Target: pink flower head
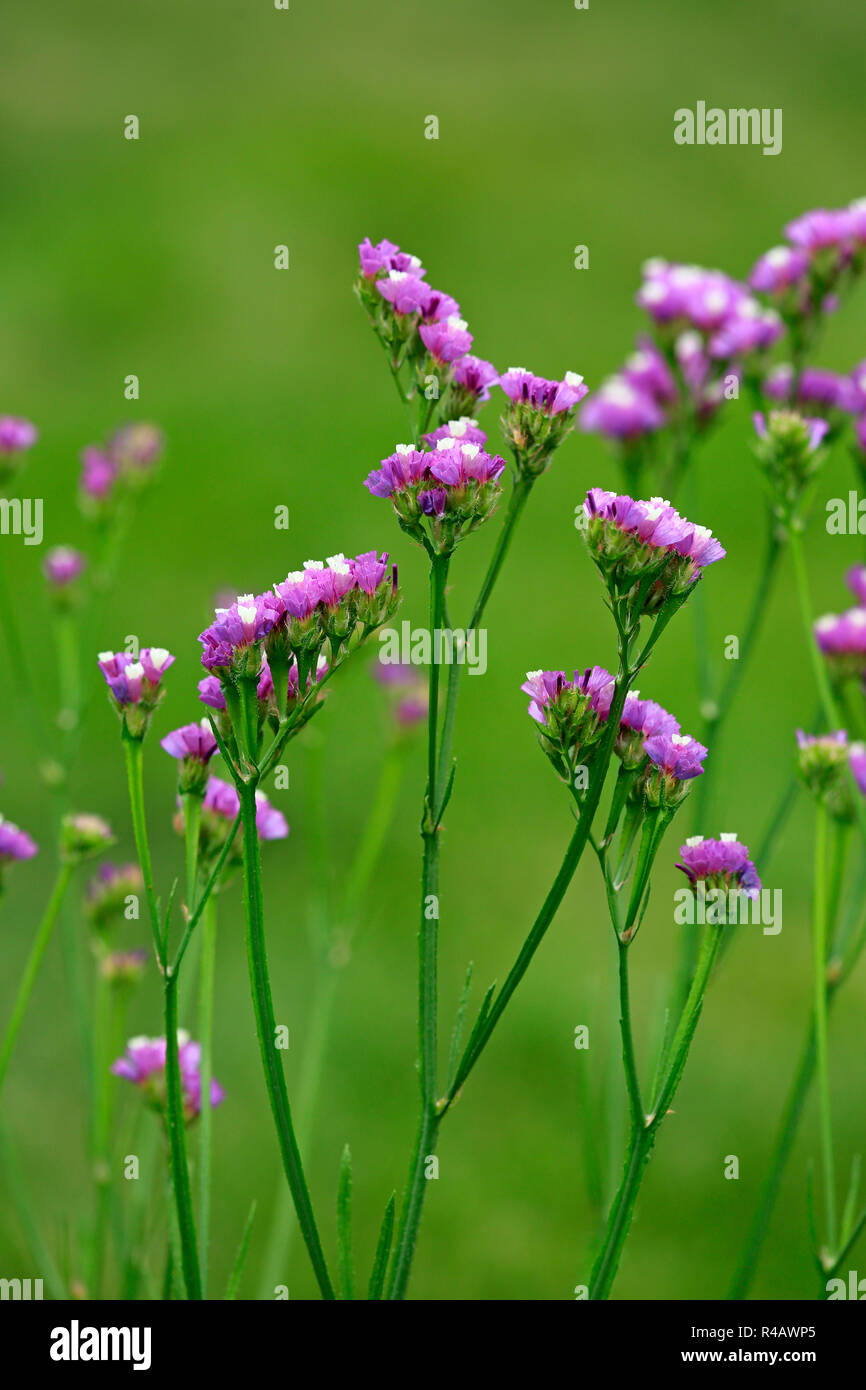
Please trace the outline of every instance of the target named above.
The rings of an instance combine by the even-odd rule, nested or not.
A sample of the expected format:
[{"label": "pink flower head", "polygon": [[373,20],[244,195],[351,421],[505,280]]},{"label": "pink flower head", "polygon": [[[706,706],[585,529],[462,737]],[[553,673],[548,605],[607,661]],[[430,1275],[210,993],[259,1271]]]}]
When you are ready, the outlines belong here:
[{"label": "pink flower head", "polygon": [[34,857],[38,852],[38,847],[29,835],[13,823],[0,815],[0,868],[13,861],[27,860]]},{"label": "pink flower head", "polygon": [[218,748],[208,719],[204,719],[199,723],[192,723],[182,726],[166,735],[161,741],[161,747],[172,757],[179,760],[192,759],[205,766]]},{"label": "pink flower head", "polygon": [[62,589],[73,583],[83,572],[86,566],[86,557],[80,552],[68,546],[58,546],[50,550],[46,555],[43,565],[43,571],[49,584],[56,589]]},{"label": "pink flower head", "polygon": [[432,357],[440,364],[447,364],[466,354],[472,343],[472,335],[468,330],[466,322],[454,314],[429,324],[422,324],[419,330],[420,336]]},{"label": "pink flower head", "polygon": [[855,220],[849,209],[834,210],[816,209],[803,214],[785,227],[785,235],[793,245],[811,254],[830,248],[843,248],[854,232]]},{"label": "pink flower head", "polygon": [[866,565],[856,565],[849,570],[846,575],[846,582],[860,605],[866,608]]},{"label": "pink flower head", "polygon": [[121,468],[127,467],[140,471],[146,471],[156,463],[161,455],[164,445],[163,433],[154,425],[144,422],[136,422],[122,427],[115,432],[108,444],[108,455]]},{"label": "pink flower head", "polygon": [[744,892],[751,899],[757,898],[761,890],[761,883],[754,865],[749,858],[748,848],[739,842],[736,834],[724,833],[717,839],[705,839],[700,836],[690,837],[680,849],[682,860],[676,867],[685,873],[693,887],[700,881],[712,888],[721,888],[726,891],[737,890]]},{"label": "pink flower head", "polygon": [[703,761],[707,755],[708,749],[691,736],[677,732],[657,734],[646,740],[645,749],[647,756],[661,771],[666,777],[676,781],[690,780],[704,772]]},{"label": "pink flower head", "polygon": [[117,463],[103,450],[94,446],[88,446],[81,454],[82,468],[80,483],[81,491],[88,497],[96,501],[104,500],[110,494],[118,475]]},{"label": "pink flower head", "polygon": [[656,400],[637,385],[621,377],[612,377],[587,401],[580,415],[580,429],[589,432],[598,432],[615,439],[632,441],[663,426],[664,416]]},{"label": "pink flower head", "polygon": [[158,694],[162,676],[176,659],[164,648],[145,648],[140,651],[138,659],[127,653],[103,652],[99,654],[98,664],[113,696],[119,705],[153,705]]},{"label": "pink flower head", "polygon": [[483,403],[490,399],[490,387],[499,381],[498,374],[493,364],[483,359],[468,354],[455,361],[453,368],[453,381],[463,392],[476,398],[479,403]]},{"label": "pink flower head", "polygon": [[20,417],[0,416],[0,455],[9,455],[23,452],[33,447],[38,438],[38,432],[35,426],[29,421]]},{"label": "pink flower head", "polygon": [[498,379],[500,387],[513,403],[526,405],[550,417],[568,411],[588,394],[588,387],[584,384],[582,376],[568,371],[562,381],[550,380],[535,375],[523,368],[513,367]]},{"label": "pink flower head", "polygon": [[417,274],[406,271],[390,269],[386,276],[376,281],[376,288],[385,300],[389,302],[397,313],[403,315],[420,312],[427,303],[430,295],[430,289]]},{"label": "pink flower head", "polygon": [[[135,1037],[129,1042],[124,1056],[113,1063],[110,1070],[113,1074],[129,1081],[142,1090],[149,1102],[157,1109],[164,1110],[166,1102],[166,1038]],[[184,1118],[188,1123],[199,1114],[201,1109],[201,1046],[191,1041],[188,1034],[178,1029],[178,1054]],[[217,1081],[212,1078],[210,1092],[210,1105],[217,1107],[225,1098],[225,1093]]]},{"label": "pink flower head", "polygon": [[757,291],[773,294],[780,294],[804,278],[809,264],[809,257],[805,250],[788,246],[777,246],[764,253],[756,263],[749,277],[749,285]]}]

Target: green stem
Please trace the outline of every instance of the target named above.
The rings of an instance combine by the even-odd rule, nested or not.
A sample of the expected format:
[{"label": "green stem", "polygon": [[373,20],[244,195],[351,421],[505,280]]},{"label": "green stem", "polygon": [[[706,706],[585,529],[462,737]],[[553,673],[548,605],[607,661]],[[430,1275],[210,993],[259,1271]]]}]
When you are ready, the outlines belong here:
[{"label": "green stem", "polygon": [[164,1006],[166,1049],[166,1122],[169,1140],[171,1173],[180,1244],[180,1257],[187,1297],[191,1300],[200,1300],[202,1296],[201,1280],[187,1158],[182,1089],[179,1066],[178,1041],[177,992],[178,975],[170,972],[165,978],[164,991]]},{"label": "green stem", "polygon": [[[420,1089],[420,1117],[399,1224],[393,1264],[387,1290],[389,1299],[402,1299],[405,1295],[421,1217],[426,1186],[425,1158],[432,1154],[438,1127],[436,1111],[437,1093],[438,989],[438,881],[440,792],[438,782],[437,750],[439,673],[438,662],[431,660],[429,677],[427,782],[422,819],[423,858],[418,949],[418,1065]],[[431,635],[442,626],[449,556],[433,555],[431,561],[429,618]]]},{"label": "green stem", "polygon": [[143,743],[141,739],[129,737],[124,730],[122,739],[126,762],[129,796],[135,844],[143,879],[146,899],[158,964],[165,964],[165,951],[161,935],[147,831],[143,789]]},{"label": "green stem", "polygon": [[35,982],[55,925],[74,868],[71,863],[64,861],[61,865],[55,885],[33,943],[8,1023],[0,1047],[0,1091],[2,1089],[8,1067]]},{"label": "green stem", "polygon": [[642,1124],[632,1126],[623,1178],[609,1217],[606,1232],[589,1281],[589,1300],[604,1300],[609,1296],[629,1230],[644,1171],[651,1154],[656,1135],[663,1122],[680,1082],[700,1015],[706,990],[721,941],[723,926],[707,926],[693,981],[670,1050],[670,1061],[651,1114]]},{"label": "green stem", "polygon": [[264,931],[260,854],[256,822],[255,783],[243,783],[239,783],[244,870],[244,902],[247,932],[247,953],[254,1010],[263,1069],[286,1177],[291,1190],[299,1222],[322,1296],[329,1300],[335,1297],[320,1240],[294,1131],[284,1074],[276,1044],[276,1027],[271,992]]},{"label": "green stem", "polygon": [[196,793],[186,793],[181,796],[183,812],[185,843],[186,885],[186,900],[188,912],[192,913],[196,904],[196,895],[198,864],[200,830],[203,800],[203,795]]},{"label": "green stem", "polygon": [[623,1060],[633,1128],[636,1132],[643,1124],[645,1117],[635,1055],[632,1027],[628,967],[628,945],[617,938],[619,971],[620,1024]]},{"label": "green stem", "polygon": [[802,541],[802,532],[795,522],[789,529],[788,536],[805,638],[815,681],[829,731],[840,727],[838,715],[825,660],[814,638],[812,608]]},{"label": "green stem", "polygon": [[827,993],[826,984],[828,941],[827,905],[828,812],[824,803],[819,801],[817,805],[814,866],[813,945],[814,1009],[822,1162],[824,1185],[827,1246],[832,1253],[836,1249],[837,1215],[829,1075],[827,1028]]},{"label": "green stem", "polygon": [[201,1261],[202,1298],[207,1298],[210,1224],[212,1112],[211,1099],[214,988],[217,922],[215,899],[211,896],[202,914],[202,946],[199,982],[199,1038],[201,1046],[201,1103],[199,1145],[199,1222]]}]

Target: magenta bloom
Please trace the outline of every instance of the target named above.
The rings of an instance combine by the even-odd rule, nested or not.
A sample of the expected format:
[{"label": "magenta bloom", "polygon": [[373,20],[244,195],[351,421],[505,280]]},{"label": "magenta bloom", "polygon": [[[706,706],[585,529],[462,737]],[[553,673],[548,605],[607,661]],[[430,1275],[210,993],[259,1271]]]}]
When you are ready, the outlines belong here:
[{"label": "magenta bloom", "polygon": [[846,577],[846,582],[861,606],[866,607],[866,565],[857,565],[848,570]]},{"label": "magenta bloom", "polygon": [[498,374],[493,364],[483,359],[468,354],[454,362],[453,373],[453,381],[468,395],[472,395],[482,404],[490,398],[490,387],[499,381]]},{"label": "magenta bloom", "polygon": [[381,658],[372,664],[371,671],[374,678],[380,685],[395,696],[394,713],[398,723],[407,727],[426,720],[429,706],[429,694],[428,687],[419,670],[409,662],[383,662]]},{"label": "magenta bloom", "polygon": [[781,317],[772,309],[763,309],[754,299],[746,298],[739,303],[725,323],[710,339],[709,352],[712,357],[727,359],[769,349],[782,335],[784,327]]},{"label": "magenta bloom", "polygon": [[[203,811],[210,812],[226,820],[233,821],[240,811],[240,802],[235,786],[211,775],[208,781],[203,804]],[[287,838],[289,834],[289,826],[284,816],[268,800],[264,793],[259,791],[256,795],[257,812],[256,817],[256,828],[260,840],[269,840]]]},{"label": "magenta bloom", "polygon": [[280,607],[274,593],[240,596],[236,603],[225,609],[217,609],[214,622],[198,636],[203,647],[202,662],[206,669],[218,672],[230,670],[236,657],[254,647],[272,630],[280,615]]},{"label": "magenta bloom", "polygon": [[692,886],[701,881],[713,888],[742,891],[751,899],[757,898],[761,890],[761,883],[754,865],[749,858],[748,848],[739,842],[735,834],[723,833],[719,839],[705,839],[700,836],[690,837],[679,851],[683,861],[676,866],[686,874]]},{"label": "magenta bloom", "polygon": [[83,450],[81,457],[82,465],[80,484],[82,492],[87,496],[97,501],[104,500],[111,491],[118,476],[118,468],[116,462],[103,450],[94,446],[89,446]]},{"label": "magenta bloom", "polygon": [[513,403],[528,405],[548,416],[556,415],[569,410],[588,394],[588,388],[584,385],[582,376],[568,371],[562,381],[550,380],[535,375],[523,368],[511,367],[499,380],[500,387]]},{"label": "magenta bloom", "polygon": [[[836,410],[854,414],[858,409],[859,397],[858,390],[851,378],[822,368],[804,368],[797,382],[796,403],[816,407],[821,411]],[[790,364],[781,364],[769,373],[764,384],[765,394],[772,399],[786,403],[791,397],[794,374]]]},{"label": "magenta bloom", "polygon": [[572,691],[584,697],[584,701],[601,720],[607,720],[615,688],[615,678],[608,670],[599,666],[595,666],[574,672],[574,679],[570,681],[562,671],[528,671],[526,680],[519,689],[530,696],[528,711],[531,718],[543,726],[549,722],[544,711],[552,704],[556,704],[565,692]]},{"label": "magenta bloom", "polygon": [[156,648],[141,649],[138,660],[126,653],[103,652],[99,654],[98,663],[112,694],[119,705],[136,705],[151,702],[157,694],[162,676],[174,662],[175,658],[166,649]]},{"label": "magenta bloom", "polygon": [[678,782],[692,779],[704,772],[703,762],[709,750],[691,736],[678,733],[659,733],[646,740],[645,749],[647,756],[661,771],[666,777]]},{"label": "magenta bloom", "polygon": [[[596,488],[588,491],[583,510],[590,526],[597,519],[616,533],[634,536],[636,542],[655,550],[666,550],[670,556],[678,556],[689,561],[685,578],[691,583],[706,566],[724,557],[726,552],[708,529],[688,522],[664,499],[655,497],[645,501],[636,501],[627,495],[619,495]],[[602,535],[602,554],[609,538]]]},{"label": "magenta bloom", "polygon": [[851,239],[854,231],[855,220],[849,209],[834,210],[816,209],[803,214],[785,227],[785,235],[793,245],[811,254],[830,248],[842,248]]},{"label": "magenta bloom", "polygon": [[461,417],[443,424],[435,430],[423,436],[424,442],[431,448],[436,448],[440,440],[448,440],[455,443],[469,442],[483,447],[486,443],[487,437],[485,431],[480,428],[475,420],[469,417]]},{"label": "magenta bloom", "polygon": [[656,701],[639,699],[639,691],[631,690],[626,696],[620,723],[622,727],[640,733],[646,738],[680,732],[679,722]]},{"label": "magenta bloom", "polygon": [[460,305],[453,297],[444,292],[428,287],[426,295],[421,310],[422,317],[427,324],[433,324],[450,318],[461,319]]},{"label": "magenta bloom", "polygon": [[851,745],[849,753],[849,763],[857,786],[862,795],[866,798],[866,745],[858,743]]},{"label": "magenta bloom", "polygon": [[777,246],[764,253],[755,264],[749,278],[749,283],[753,289],[766,293],[778,294],[786,290],[803,278],[809,266],[809,257],[805,250],[788,246]]},{"label": "magenta bloom", "polygon": [[679,396],[676,382],[665,358],[649,338],[644,337],[639,340],[637,349],[627,360],[621,372],[612,381],[623,381],[645,396],[649,397],[658,405],[672,404]]},{"label": "magenta bloom", "polygon": [[[110,1070],[113,1074],[131,1082],[142,1090],[150,1103],[160,1110],[164,1109],[166,1101],[166,1038],[135,1037],[129,1042],[124,1056],[113,1063]],[[178,1051],[184,1118],[188,1123],[201,1112],[201,1045],[191,1041],[187,1032],[178,1029]],[[217,1081],[212,1078],[210,1092],[210,1103],[212,1107],[218,1106],[225,1098],[225,1093]]]},{"label": "magenta bloom", "polygon": [[108,444],[108,455],[120,467],[127,467],[141,471],[147,470],[157,462],[164,448],[164,436],[156,426],[145,422],[137,422],[123,426],[115,432]]},{"label": "magenta bloom", "polygon": [[392,306],[397,313],[403,315],[416,313],[422,310],[428,302],[430,295],[430,289],[417,274],[405,271],[389,270],[386,276],[376,281],[376,287],[379,292]]},{"label": "magenta bloom", "polygon": [[199,681],[198,685],[199,697],[202,702],[211,708],[222,711],[226,710],[226,703],[219,678],[214,676],[208,676]]},{"label": "magenta bloom", "polygon": [[161,741],[160,746],[172,757],[179,760],[192,759],[206,765],[217,750],[217,744],[212,731],[210,723],[206,718],[199,723],[192,723],[182,726],[166,735]]},{"label": "magenta bloom", "polygon": [[453,315],[429,324],[422,324],[419,331],[422,340],[433,358],[441,364],[447,364],[466,354],[471,346],[473,338],[464,320]]},{"label": "magenta bloom", "polygon": [[349,562],[350,574],[355,585],[364,593],[368,595],[373,595],[388,573],[389,554],[384,553],[380,556],[373,550],[362,554]]},{"label": "magenta bloom", "polygon": [[31,449],[38,439],[38,432],[35,426],[27,420],[19,417],[5,416],[0,416],[0,455],[7,455],[19,453]]},{"label": "magenta bloom", "polygon": [[372,244],[369,238],[365,238],[358,246],[361,272],[365,279],[372,279],[383,272],[393,270],[411,273],[418,278],[423,278],[426,273],[417,257],[401,251],[397,245],[384,239],[376,245]]},{"label": "magenta bloom", "polygon": [[60,546],[52,549],[47,553],[43,565],[43,572],[50,585],[58,589],[64,588],[74,582],[82,573],[86,566],[86,557],[80,552],[68,546]]},{"label": "magenta bloom", "polygon": [[664,416],[656,400],[636,385],[622,378],[612,377],[587,401],[580,415],[580,429],[589,432],[597,432],[615,439],[631,441],[664,425]]},{"label": "magenta bloom", "polygon": [[0,868],[13,861],[27,860],[34,857],[38,852],[38,847],[31,837],[14,824],[0,815]]},{"label": "magenta bloom", "polygon": [[748,295],[744,287],[719,271],[709,271],[697,266],[670,264],[662,260],[653,260],[644,265],[644,281],[636,297],[637,302],[657,322],[663,324],[680,320],[705,333],[718,332]]}]

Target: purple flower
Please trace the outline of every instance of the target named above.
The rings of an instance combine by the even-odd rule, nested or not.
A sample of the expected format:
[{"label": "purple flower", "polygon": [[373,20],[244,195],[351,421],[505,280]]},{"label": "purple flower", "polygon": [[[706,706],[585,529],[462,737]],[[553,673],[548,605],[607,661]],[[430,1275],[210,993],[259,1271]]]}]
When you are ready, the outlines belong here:
[{"label": "purple flower", "polygon": [[14,824],[0,815],[0,870],[5,865],[11,862],[33,858],[38,852],[38,847],[31,837]]},{"label": "purple flower", "polygon": [[[167,1049],[165,1038],[135,1037],[128,1044],[124,1056],[112,1063],[111,1072],[139,1087],[153,1106],[162,1112],[166,1103],[166,1081],[165,1074]],[[184,1118],[188,1123],[199,1114],[201,1109],[201,1046],[191,1041],[188,1034],[178,1029],[178,1054]],[[217,1081],[212,1078],[210,1090],[210,1105],[216,1107],[225,1099],[225,1093]]]},{"label": "purple flower", "polygon": [[143,879],[139,865],[131,863],[120,865],[107,862],[100,866],[85,890],[85,903],[88,917],[95,926],[102,928],[112,918],[122,913],[129,897],[140,895],[143,891]]},{"label": "purple flower", "polygon": [[803,214],[785,227],[785,235],[793,245],[809,253],[813,253],[830,248],[841,248],[851,237],[854,230],[854,219],[849,209],[836,210],[816,209]]},{"label": "purple flower", "polygon": [[271,804],[263,792],[256,791],[256,827],[259,840],[273,840],[287,838],[289,834],[289,827],[284,815]]},{"label": "purple flower", "polygon": [[739,842],[736,834],[724,833],[717,839],[705,839],[700,836],[689,837],[680,850],[683,862],[676,866],[686,874],[692,886],[701,881],[713,888],[721,888],[727,891],[740,890],[752,899],[758,898],[761,888],[761,883],[754,865],[749,858],[748,848]]},{"label": "purple flower", "polygon": [[435,448],[441,439],[445,439],[455,442],[467,442],[485,446],[487,439],[487,435],[478,425],[475,420],[469,417],[460,418],[449,421],[430,433],[423,436],[424,442],[431,448]]},{"label": "purple flower", "polygon": [[430,452],[421,452],[408,445],[397,445],[395,453],[383,460],[380,469],[371,471],[364,483],[373,496],[384,498],[413,487],[428,476],[428,470],[432,457]]},{"label": "purple flower", "polygon": [[420,451],[408,445],[398,445],[394,454],[383,460],[380,468],[371,472],[363,483],[373,496],[391,498],[400,525],[419,542],[429,545],[427,526],[434,546],[443,553],[450,552],[463,536],[475,529],[490,515],[498,498],[500,478],[505,466],[503,458],[486,453],[479,445],[447,435],[437,439],[435,449]]},{"label": "purple flower", "polygon": [[43,565],[43,571],[49,584],[58,589],[63,588],[73,583],[83,572],[87,563],[84,555],[71,547],[61,546],[51,549],[46,555]]},{"label": "purple flower", "polygon": [[373,595],[384,579],[388,571],[388,554],[384,553],[380,556],[374,550],[361,554],[349,562],[350,570],[353,581],[362,592],[368,595]]},{"label": "purple flower", "polygon": [[109,441],[107,452],[110,458],[121,468],[130,468],[140,472],[148,470],[157,462],[163,450],[164,440],[162,432],[154,425],[144,422],[137,422],[123,426],[117,430]]},{"label": "purple flower", "polygon": [[593,666],[582,671],[575,671],[573,680],[569,681],[563,671],[528,671],[526,680],[519,689],[530,696],[529,716],[544,726],[548,722],[545,712],[551,704],[556,704],[565,692],[574,692],[583,697],[583,704],[588,705],[601,721],[605,721],[609,713],[615,686],[615,677],[602,666]]},{"label": "purple flower", "polygon": [[[652,551],[664,551],[674,562],[673,584],[678,590],[694,581],[706,566],[724,557],[726,552],[708,528],[688,522],[664,499],[655,496],[644,502],[598,489],[589,489],[584,505],[584,512],[587,522],[587,537],[591,551],[600,564],[626,562],[639,571],[652,557]],[[638,546],[631,554],[623,554],[622,536],[633,536]],[[676,557],[681,557],[685,564],[676,564]]]},{"label": "purple flower", "polygon": [[372,663],[371,670],[374,679],[390,693],[394,694],[393,711],[398,724],[408,727],[426,720],[429,706],[429,694],[427,684],[416,667],[409,662],[384,662],[380,659]]},{"label": "purple flower", "polygon": [[[203,812],[209,812],[222,820],[233,821],[240,811],[240,801],[235,787],[219,778],[211,776],[208,780],[203,803]],[[256,795],[256,826],[259,840],[269,840],[287,838],[289,834],[289,826],[283,814],[272,806],[263,792],[258,791]]]},{"label": "purple flower", "polygon": [[437,442],[436,450],[430,452],[429,473],[431,477],[451,488],[461,488],[473,480],[481,484],[497,480],[504,470],[505,462],[498,456],[488,454],[475,444],[443,439]]},{"label": "purple flower", "polygon": [[63,816],[61,823],[61,856],[68,862],[79,863],[102,852],[114,842],[113,832],[109,824],[100,816],[90,813],[77,813]]},{"label": "purple flower", "polygon": [[622,727],[643,734],[645,738],[681,732],[679,722],[656,701],[639,699],[639,691],[633,689],[627,693],[620,722]]},{"label": "purple flower", "polygon": [[81,454],[82,468],[80,482],[81,492],[94,501],[102,501],[110,494],[118,475],[117,463],[103,450],[94,446],[88,446]]},{"label": "purple flower", "polygon": [[848,570],[846,577],[846,581],[850,589],[862,606],[866,608],[866,565],[857,565]]},{"label": "purple flower", "polygon": [[702,332],[717,332],[728,320],[747,295],[745,288],[719,271],[709,271],[697,266],[670,264],[662,260],[652,260],[644,265],[644,281],[636,297],[637,302],[656,322],[663,324],[683,320]]},{"label": "purple flower", "polygon": [[27,420],[19,417],[5,416],[0,416],[0,455],[9,455],[19,453],[31,449],[38,439],[38,432],[35,426]]},{"label": "purple flower", "polygon": [[397,245],[385,239],[374,246],[368,237],[358,247],[362,275],[367,279],[372,279],[382,272],[391,270],[410,271],[418,278],[422,278],[426,274],[418,258],[401,252]]},{"label": "purple flower", "polygon": [[198,636],[203,647],[202,662],[206,669],[219,673],[231,670],[238,660],[255,667],[249,674],[258,674],[261,663],[260,642],[272,630],[280,615],[280,606],[274,593],[240,596],[236,603],[225,609],[217,609],[214,622]]},{"label": "purple flower", "polygon": [[598,432],[610,437],[627,441],[632,441],[647,433],[660,428],[664,423],[664,416],[656,400],[636,385],[620,377],[612,377],[587,401],[580,415],[580,428],[588,432]]},{"label": "purple flower", "polygon": [[226,710],[226,703],[219,678],[214,676],[208,676],[199,681],[198,685],[199,697],[202,702],[215,710],[222,711]]},{"label": "purple flower", "polygon": [[814,634],[820,650],[826,654],[840,654],[857,653],[866,657],[866,607],[851,608],[841,615],[828,614],[821,617],[814,623]]},{"label": "purple flower", "polygon": [[426,323],[431,324],[451,318],[459,319],[461,315],[460,306],[453,297],[443,292],[428,287],[426,295],[421,310],[422,316]]},{"label": "purple flower", "polygon": [[192,723],[182,726],[166,735],[161,741],[160,746],[172,757],[179,760],[191,759],[206,766],[218,747],[208,720],[204,719],[199,723]]},{"label": "purple flower", "polygon": [[139,705],[152,706],[155,702],[162,676],[176,659],[164,648],[146,648],[141,650],[137,659],[127,653],[103,652],[99,654],[98,664],[118,705]]},{"label": "purple flower", "polygon": [[[796,403],[815,406],[824,411],[831,410],[854,413],[858,407],[858,391],[851,378],[822,368],[804,368],[799,377],[796,390]],[[790,364],[781,364],[769,373],[764,384],[765,393],[768,397],[783,402],[790,400],[794,379],[794,372]]]},{"label": "purple flower", "polygon": [[651,762],[659,768],[664,777],[678,782],[692,779],[704,772],[703,762],[709,750],[691,736],[676,732],[656,734],[645,741],[645,751]]},{"label": "purple flower", "polygon": [[712,336],[708,345],[711,357],[727,359],[769,349],[782,335],[784,327],[781,317],[772,309],[763,309],[754,299],[746,298],[740,302],[721,329]]},{"label": "purple flower", "polygon": [[422,324],[419,330],[420,336],[432,357],[439,363],[446,364],[466,354],[472,343],[472,335],[468,330],[466,322],[462,319],[453,315],[427,325]]},{"label": "purple flower", "polygon": [[397,313],[403,315],[419,312],[427,304],[430,294],[430,289],[418,275],[405,271],[389,270],[385,277],[376,281],[376,287],[379,292],[392,306]]},{"label": "purple flower", "polygon": [[483,403],[490,399],[490,387],[499,381],[498,374],[493,364],[483,359],[467,354],[456,361],[453,366],[453,382],[467,395],[474,396],[479,403]]},{"label": "purple flower", "polygon": [[805,250],[786,246],[777,246],[764,253],[755,264],[749,278],[749,285],[757,291],[773,294],[781,293],[802,279],[809,267],[809,257]]},{"label": "purple flower", "polygon": [[136,949],[110,952],[100,958],[99,966],[100,972],[105,979],[116,986],[134,984],[141,978],[149,957],[149,952],[145,949]]},{"label": "purple flower", "polygon": [[866,745],[861,743],[851,745],[849,753],[849,763],[857,786],[861,794],[866,798]]},{"label": "purple flower", "polygon": [[535,375],[523,368],[513,367],[498,379],[500,387],[513,403],[527,405],[549,417],[568,411],[588,394],[588,388],[584,385],[582,376],[568,371],[562,381],[550,380]]},{"label": "purple flower", "polygon": [[620,374],[613,381],[622,380],[645,396],[649,397],[658,405],[667,405],[677,400],[678,392],[676,382],[663,355],[649,338],[640,338],[637,349],[627,360]]}]

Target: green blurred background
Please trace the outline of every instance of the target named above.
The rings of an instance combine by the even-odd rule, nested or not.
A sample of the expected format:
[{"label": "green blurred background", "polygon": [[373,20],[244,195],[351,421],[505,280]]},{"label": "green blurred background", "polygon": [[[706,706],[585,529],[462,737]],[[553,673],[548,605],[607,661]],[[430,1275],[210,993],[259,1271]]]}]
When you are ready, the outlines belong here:
[{"label": "green blurred background", "polygon": [[[175,770],[156,737],[197,714],[198,642],[216,590],[260,590],[311,555],[387,547],[400,563],[405,619],[425,621],[425,567],[384,504],[369,497],[360,481],[405,431],[382,355],[351,293],[359,239],[389,237],[422,257],[432,282],[459,298],[481,356],[553,375],[579,370],[593,387],[622,361],[642,323],[633,301],[642,260],[656,254],[744,274],[798,211],[862,196],[861,18],[847,0],[777,3],[559,3],[293,0],[288,13],[253,3],[18,4],[6,7],[0,100],[3,182],[0,410],[32,417],[42,430],[24,490],[46,498],[46,543],[84,540],[75,501],[79,449],[129,418],[159,421],[170,443],[161,479],[145,496],[97,646],[118,646],[128,632],[177,653],[147,763],[149,816],[162,891],[183,863],[171,826]],[[581,1065],[595,1086],[621,1087],[611,1019],[609,931],[594,865],[587,860],[511,1009],[442,1134],[439,1182],[431,1184],[411,1293],[445,1299],[567,1298],[586,1275],[595,1219],[586,1200],[577,1089]],[[570,832],[570,811],[536,744],[518,687],[527,668],[614,662],[611,628],[572,517],[587,485],[617,480],[603,443],[575,434],[538,487],[489,610],[489,673],[463,683],[456,787],[443,838],[441,949],[443,1032],[448,1028],[468,959],[476,963],[475,1003],[490,980],[503,977],[550,883]],[[767,881],[785,893],[782,935],[745,932],[714,983],[683,1085],[649,1171],[615,1293],[619,1298],[721,1297],[733,1268],[803,1033],[809,1004],[810,808],[801,797]],[[343,1142],[354,1150],[357,1254],[366,1277],[386,1196],[402,1186],[415,1124],[415,940],[423,754],[413,748],[394,826],[341,987],[308,1171],[328,1250],[333,1251],[336,1177]],[[215,1117],[213,1289],[223,1287],[251,1197],[260,1201],[244,1293],[255,1292],[278,1178],[248,994],[238,889],[221,901],[214,1067],[229,1096]],[[6,1087],[5,1110],[47,1239],[88,1218],[83,1085],[58,940],[40,980]],[[722,829],[756,843],[790,768],[794,727],[812,718],[814,693],[786,566],[721,758],[708,760]],[[288,1086],[296,1087],[310,1006],[310,747],[294,746],[290,791],[273,795],[293,825],[289,844],[267,848],[266,888],[277,1016],[291,1027]],[[705,581],[717,669],[725,633],[739,631],[758,564],[763,522],[744,402],[700,455],[702,516],[729,549]],[[304,745],[319,742],[337,881],[360,832],[388,733],[381,698],[363,659],[342,674]],[[15,871],[4,907],[0,1010],[7,1012],[52,872],[51,811],[6,674],[0,735],[1,809],[43,842],[40,859]],[[780,1299],[814,1296],[805,1213],[805,1172],[818,1147],[810,1103],[754,1291]],[[639,1046],[646,1057],[676,942],[669,907],[685,810],[660,859],[656,894],[633,957]],[[841,995],[832,1023],[832,1068],[840,1174],[863,1143],[863,969]],[[783,108],[784,152],[673,145],[673,109],[696,103]],[[116,719],[97,692],[74,782],[75,805],[107,815],[132,855]],[[640,684],[692,727],[697,717],[691,619],[682,615]],[[49,688],[55,677],[37,551],[3,539],[35,669]],[[818,611],[844,606],[843,571],[859,554],[856,538],[828,538],[817,517],[807,544]],[[494,539],[493,525],[462,547],[452,570],[453,621],[464,622]],[[843,371],[864,355],[861,296],[832,323],[820,360]],[[133,1001],[130,1032],[160,1032],[160,994],[152,973]],[[28,1273],[19,1230],[5,1203],[0,1226],[0,1272]],[[288,1280],[292,1298],[312,1295],[314,1284],[298,1240]],[[823,496],[847,491],[851,466],[837,449]],[[574,1051],[574,1027],[592,1024],[590,1054]],[[126,374],[140,376],[141,402],[123,401]],[[145,922],[125,927],[124,945],[146,944]],[[273,507],[290,507],[290,533],[273,530]],[[572,269],[575,244],[590,246],[590,269]],[[723,1179],[725,1155],[740,1156],[740,1181]],[[289,245],[291,270],[274,270],[273,248]],[[140,118],[139,142],[122,138],[128,113]],[[426,115],[439,116],[439,141],[423,138]],[[496,403],[481,418],[496,442]]]}]

